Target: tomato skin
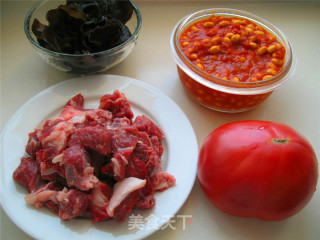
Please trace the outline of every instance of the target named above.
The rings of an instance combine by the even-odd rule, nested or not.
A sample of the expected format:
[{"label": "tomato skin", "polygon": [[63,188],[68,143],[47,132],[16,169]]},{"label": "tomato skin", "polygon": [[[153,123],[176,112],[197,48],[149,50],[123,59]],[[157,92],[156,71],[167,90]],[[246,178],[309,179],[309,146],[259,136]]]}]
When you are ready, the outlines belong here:
[{"label": "tomato skin", "polygon": [[279,123],[264,121],[240,121],[223,125],[209,134],[202,145],[199,154],[197,175],[202,189],[214,206],[228,214],[241,217],[255,217],[263,220],[272,221],[286,219],[299,212],[311,199],[316,189],[318,177],[318,162],[313,148],[305,138],[289,126]]}]

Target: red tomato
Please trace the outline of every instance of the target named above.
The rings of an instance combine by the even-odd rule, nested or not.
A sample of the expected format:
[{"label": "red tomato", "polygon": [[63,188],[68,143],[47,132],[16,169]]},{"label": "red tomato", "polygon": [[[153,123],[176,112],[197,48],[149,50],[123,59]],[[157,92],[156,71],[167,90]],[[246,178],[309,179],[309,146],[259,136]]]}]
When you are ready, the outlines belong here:
[{"label": "red tomato", "polygon": [[318,165],[315,153],[309,142],[301,135],[289,126],[279,123],[263,121],[241,121],[223,125],[212,132],[205,140],[200,150],[198,165],[198,179],[203,190],[214,206],[228,214],[241,217],[254,217],[264,220],[272,221],[285,219],[292,216],[301,210],[311,199],[316,189],[318,174]]}]

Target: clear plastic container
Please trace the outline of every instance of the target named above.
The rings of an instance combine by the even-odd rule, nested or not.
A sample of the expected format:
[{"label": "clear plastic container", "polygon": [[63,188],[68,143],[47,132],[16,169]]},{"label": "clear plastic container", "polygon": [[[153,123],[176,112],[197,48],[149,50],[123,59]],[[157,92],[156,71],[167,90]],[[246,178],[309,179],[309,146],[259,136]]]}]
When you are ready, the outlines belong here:
[{"label": "clear plastic container", "polygon": [[[272,93],[276,89],[285,83],[292,75],[295,69],[296,61],[292,48],[286,36],[278,28],[267,21],[253,14],[241,10],[218,8],[198,11],[187,16],[178,22],[171,35],[170,43],[172,55],[177,65],[178,73],[182,84],[187,93],[194,99],[200,103],[214,110],[226,112],[240,112],[249,110],[257,106],[267,99]],[[255,23],[274,35],[281,44],[285,47],[286,53],[284,57],[284,62],[282,71],[278,74],[271,78],[254,82],[237,82],[223,79],[210,74],[198,67],[190,61],[182,51],[179,44],[180,36],[188,26],[195,22],[209,18],[213,13],[215,16],[234,17],[248,20]]]}]

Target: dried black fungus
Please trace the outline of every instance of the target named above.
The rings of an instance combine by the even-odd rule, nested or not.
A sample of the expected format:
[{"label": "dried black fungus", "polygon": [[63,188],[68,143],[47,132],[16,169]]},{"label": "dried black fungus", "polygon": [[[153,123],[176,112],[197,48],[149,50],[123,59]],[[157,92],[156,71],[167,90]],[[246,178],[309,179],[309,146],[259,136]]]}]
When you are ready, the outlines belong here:
[{"label": "dried black fungus", "polygon": [[55,9],[49,10],[46,15],[48,25],[44,25],[35,19],[32,25],[32,31],[35,35],[39,44],[43,47],[52,51],[71,54],[81,54],[94,53],[110,49],[126,41],[131,36],[131,32],[125,24],[129,21],[133,13],[133,7],[130,1],[126,0],[103,0],[93,1],[79,0],[75,1],[71,0],[67,0],[65,5],[61,5]]}]

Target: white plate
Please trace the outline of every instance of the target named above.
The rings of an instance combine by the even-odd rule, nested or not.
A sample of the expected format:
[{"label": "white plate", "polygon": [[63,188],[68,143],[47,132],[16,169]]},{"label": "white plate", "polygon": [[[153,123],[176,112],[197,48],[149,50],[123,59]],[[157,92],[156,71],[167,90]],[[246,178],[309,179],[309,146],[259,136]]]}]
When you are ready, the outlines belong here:
[{"label": "white plate", "polygon": [[[168,221],[167,216],[175,216],[187,198],[195,182],[198,148],[196,138],[192,127],[188,119],[178,106],[168,97],[158,90],[143,82],[124,77],[111,75],[96,75],[73,79],[55,85],[43,91],[32,98],[21,107],[12,117],[1,134],[1,203],[4,210],[14,223],[31,236],[37,239],[75,239],[79,240],[86,239],[140,239],[146,237],[159,229]],[[126,95],[130,103],[135,116],[144,114],[154,121],[164,131],[165,139],[163,143],[165,149],[162,161],[163,169],[176,177],[176,186],[155,195],[156,205],[153,209],[144,211],[136,210],[132,212],[135,219],[140,214],[145,224],[133,226],[133,217],[122,224],[113,220],[105,222],[93,223],[88,219],[75,219],[64,222],[46,208],[36,209],[26,204],[24,198],[27,192],[23,187],[13,181],[12,174],[19,164],[21,157],[25,155],[25,148],[28,138],[28,134],[41,124],[44,120],[54,118],[59,114],[68,100],[79,92],[84,95],[86,108],[98,108],[100,97],[105,94],[112,93],[117,88]],[[146,220],[148,216],[154,217],[156,225]]]}]

